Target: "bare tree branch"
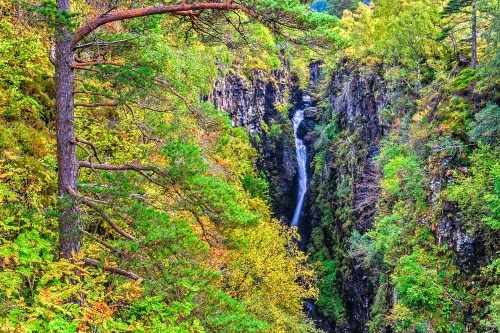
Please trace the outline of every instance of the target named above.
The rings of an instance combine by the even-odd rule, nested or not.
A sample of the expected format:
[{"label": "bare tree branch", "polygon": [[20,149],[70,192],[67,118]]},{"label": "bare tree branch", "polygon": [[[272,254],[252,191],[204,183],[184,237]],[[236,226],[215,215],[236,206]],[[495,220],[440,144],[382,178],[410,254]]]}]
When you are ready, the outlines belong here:
[{"label": "bare tree branch", "polygon": [[119,67],[123,65],[121,64],[116,62],[106,61],[92,61],[88,62],[78,62],[74,63],[72,67],[78,69],[82,69],[85,67],[93,65],[107,65]]},{"label": "bare tree branch", "polygon": [[126,108],[130,111],[132,118],[137,128],[141,133],[143,136],[143,140],[145,139],[149,141],[154,141],[159,144],[163,144],[163,141],[160,139],[149,136],[151,135],[146,134],[137,120],[135,116],[135,114],[133,110],[129,105],[125,104],[124,104]]},{"label": "bare tree branch", "polygon": [[75,46],[75,49],[77,49],[95,46],[99,47],[100,46],[112,46],[115,44],[126,42],[133,39],[139,38],[141,36],[136,36],[126,39],[119,40],[113,41],[108,41],[92,42]]},{"label": "bare tree branch", "polygon": [[99,261],[85,257],[84,259],[83,257],[83,262],[88,265],[95,266],[93,267],[101,268],[107,271],[126,277],[135,280],[144,280],[143,278],[136,274],[132,272],[128,271],[126,271],[117,267],[107,265],[99,262]]},{"label": "bare tree branch", "polygon": [[[195,218],[202,231],[203,238],[209,243],[209,245],[213,247],[221,243],[221,241],[218,237],[207,231],[200,217],[195,210],[187,209],[186,211],[190,212]],[[215,242],[210,241],[208,237],[211,237]]]},{"label": "bare tree branch", "polygon": [[118,165],[97,164],[93,164],[89,162],[83,161],[79,161],[79,167],[90,168],[94,170],[96,169],[108,171],[134,171],[138,173],[152,183],[161,187],[162,188],[166,188],[167,186],[155,180],[149,175],[144,172],[149,170],[155,174],[160,175],[167,178],[165,171],[156,167],[152,166],[148,166],[132,164],[128,164],[117,166]]},{"label": "bare tree branch", "polygon": [[78,195],[74,190],[68,187],[67,190],[69,194],[86,205],[87,206],[93,209],[98,212],[105,221],[118,233],[124,237],[130,240],[135,240],[135,237],[134,237],[125,231],[120,228],[107,214],[103,209],[94,203],[88,198],[83,196]]},{"label": "bare tree branch", "polygon": [[92,158],[93,156],[87,148],[79,143],[79,142],[75,140],[71,140],[70,142],[77,145],[79,147],[86,152],[89,158],[90,163],[92,163]]},{"label": "bare tree branch", "polygon": [[72,93],[76,95],[77,94],[82,94],[98,96],[107,97],[103,94],[98,92],[92,92],[81,90],[76,90]]},{"label": "bare tree branch", "polygon": [[189,103],[186,98],[176,91],[167,81],[160,79],[157,78],[156,81],[169,89],[174,95],[182,100],[186,107],[193,115],[197,113],[190,107]]},{"label": "bare tree branch", "polygon": [[118,102],[114,102],[112,103],[74,103],[74,106],[77,107],[114,107],[118,106]]},{"label": "bare tree branch", "polygon": [[117,249],[112,246],[106,242],[95,236],[91,233],[83,229],[81,229],[82,233],[88,237],[92,239],[98,243],[102,245],[106,248],[110,250],[116,255],[120,257],[124,257],[125,255],[126,254]]},{"label": "bare tree branch", "polygon": [[159,173],[162,174],[161,170],[154,166],[143,165],[133,164],[115,165],[101,164],[92,164],[92,166],[89,162],[81,161],[79,163],[79,167],[93,168],[101,170],[114,171],[122,171],[126,170],[141,171],[154,171]]},{"label": "bare tree branch", "polygon": [[102,163],[98,156],[97,149],[94,144],[90,141],[86,140],[82,138],[77,137],[76,140],[78,142],[83,143],[91,147],[94,153],[94,155],[93,156],[100,162],[98,163]]}]

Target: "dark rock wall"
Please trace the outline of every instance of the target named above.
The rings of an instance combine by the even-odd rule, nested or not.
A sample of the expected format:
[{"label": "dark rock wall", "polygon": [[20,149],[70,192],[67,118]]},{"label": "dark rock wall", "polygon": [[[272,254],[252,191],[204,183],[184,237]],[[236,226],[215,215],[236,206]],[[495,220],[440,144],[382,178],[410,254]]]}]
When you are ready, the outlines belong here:
[{"label": "dark rock wall", "polygon": [[359,69],[350,68],[338,71],[334,76],[330,85],[328,95],[333,111],[336,115],[338,122],[338,131],[343,133],[345,140],[349,141],[351,161],[344,172],[350,173],[353,181],[352,188],[353,196],[351,205],[354,210],[355,229],[362,233],[371,228],[376,210],[375,206],[378,198],[377,191],[378,170],[375,170],[373,159],[378,153],[380,140],[386,132],[387,124],[383,123],[379,112],[388,106],[389,101],[386,84],[377,72],[362,73]]},{"label": "dark rock wall", "polygon": [[[405,91],[405,87],[391,87],[383,79],[383,69],[364,69],[340,63],[337,71],[326,81],[327,90],[317,116],[318,127],[314,132],[306,131],[314,140],[314,159],[309,198],[310,223],[313,229],[308,251],[313,261],[335,263],[335,270],[319,277],[321,292],[329,296],[330,304],[341,304],[342,311],[336,305],[329,308],[324,302],[312,308],[311,312],[319,327],[328,332],[343,333],[369,332],[366,324],[373,319],[372,307],[376,297],[384,297],[389,308],[397,295],[391,283],[380,285],[379,277],[382,271],[379,267],[363,267],[351,252],[350,241],[356,235],[362,235],[372,228],[378,207],[386,203],[379,201],[381,193],[379,184],[382,172],[376,164],[375,159],[379,153],[381,140],[391,134],[404,140],[404,131],[394,118],[384,116],[387,110],[398,112],[397,117],[410,119],[416,107],[407,107],[421,98]],[[461,272],[460,279],[472,281],[488,252],[481,238],[467,233],[459,208],[453,203],[439,201],[441,191],[454,182],[451,170],[456,169],[463,174],[467,173],[466,167],[454,165],[453,158],[444,158],[438,154],[427,152],[425,147],[416,146],[411,149],[419,150],[429,165],[440,165],[438,173],[427,171],[429,188],[426,188],[430,210],[436,213],[437,226],[428,228],[435,236],[436,246],[446,245],[453,253],[456,265]],[[440,99],[428,101],[428,109],[437,108]],[[379,327],[383,331],[391,332],[390,328]],[[429,222],[419,220],[414,223],[424,224]],[[332,275],[335,283],[331,284]]]},{"label": "dark rock wall", "polygon": [[[271,204],[276,217],[286,223],[290,220],[293,213],[295,199],[294,182],[297,166],[292,124],[287,114],[280,113],[275,106],[292,103],[300,97],[300,93],[297,88],[297,80],[288,70],[285,61],[281,68],[269,74],[259,71],[252,72],[252,79],[231,73],[217,82],[209,99],[215,106],[229,113],[234,126],[241,126],[247,129],[254,147],[259,151],[258,169],[264,172],[270,187]],[[278,131],[272,131],[273,126],[278,127]]]},{"label": "dark rock wall", "polygon": [[[332,258],[342,263],[347,274],[339,276],[339,291],[345,311],[345,316],[342,320],[325,317],[315,308],[310,312],[324,330],[334,332],[365,332],[364,326],[368,319],[375,286],[369,272],[357,267],[353,260],[336,254],[333,248],[342,248],[347,251],[347,240],[354,229],[364,233],[373,223],[378,186],[378,172],[374,167],[372,159],[378,151],[378,144],[384,133],[384,127],[378,112],[387,105],[386,90],[384,83],[376,73],[368,75],[352,68],[337,71],[332,78],[322,78],[318,63],[311,67],[311,82],[307,93],[313,95],[317,102],[324,89],[320,81],[328,80],[326,95],[331,108],[321,109],[311,108],[305,111],[305,118],[299,127],[298,135],[308,146],[308,164],[313,166],[313,156],[317,151],[326,148],[315,146],[320,135],[315,126],[329,123],[336,119],[337,132],[341,134],[349,150],[349,159],[333,150],[329,150],[325,166],[313,176],[313,167],[309,171],[311,187],[306,197],[303,219],[308,234],[311,228],[321,229],[322,243],[331,253]],[[258,168],[266,173],[270,185],[272,204],[276,216],[287,223],[293,213],[296,189],[296,165],[294,141],[290,118],[295,110],[291,108],[287,116],[280,113],[275,107],[277,103],[290,103],[298,105],[303,93],[297,88],[295,80],[284,65],[279,71],[275,71],[271,77],[260,72],[254,73],[252,80],[232,74],[217,82],[209,99],[215,106],[228,112],[235,126],[245,126],[259,154]],[[336,195],[347,176],[351,177],[349,201]],[[335,212],[330,222],[325,224],[325,213],[318,207],[329,204],[329,210]],[[271,136],[268,129],[273,124],[279,124],[282,130],[280,136]],[[355,222],[346,228],[344,216],[338,212],[349,207],[349,219]],[[314,250],[317,245],[313,239],[310,247]],[[352,137],[358,139],[352,143]]]},{"label": "dark rock wall", "polygon": [[[454,182],[451,170],[455,167],[451,165],[452,158],[448,157],[437,161],[440,165],[438,174],[432,175],[430,186],[430,201],[433,206],[441,212],[438,220],[438,224],[435,232],[437,245],[441,246],[445,244],[455,252],[456,264],[460,269],[468,274],[473,273],[478,269],[479,261],[484,260],[485,253],[480,239],[476,239],[465,232],[464,224],[457,203],[449,202],[439,203],[439,197],[440,193],[447,184],[451,184]],[[462,172],[466,172],[466,168],[462,167],[458,167],[458,171]]]},{"label": "dark rock wall", "polygon": [[[382,78],[383,70],[368,70],[349,66],[345,63],[340,64],[338,70],[328,78],[322,75],[319,64],[312,64],[310,86],[304,93],[297,88],[297,81],[284,64],[281,69],[269,74],[254,72],[251,79],[232,74],[217,82],[209,99],[215,106],[228,112],[235,126],[245,127],[259,153],[258,168],[265,173],[270,186],[271,201],[276,217],[287,223],[291,219],[296,199],[296,158],[292,123],[290,119],[295,111],[293,106],[287,112],[279,111],[275,106],[289,103],[299,108],[303,93],[309,94],[320,107],[305,109],[305,118],[298,130],[298,135],[308,146],[309,190],[306,196],[302,222],[305,226],[308,242],[302,244],[308,251],[312,260],[322,262],[331,261],[335,262],[335,281],[329,301],[339,303],[341,310],[326,310],[310,301],[306,302],[307,313],[316,321],[318,327],[327,332],[344,333],[368,332],[366,325],[371,318],[371,310],[379,285],[379,271],[363,267],[349,254],[350,246],[349,240],[354,233],[364,234],[373,227],[380,191],[379,181],[381,173],[374,161],[379,152],[381,141],[395,126],[383,117],[384,110],[391,105],[394,92]],[[430,182],[429,202],[443,211],[435,232],[437,245],[446,244],[455,252],[457,265],[462,271],[472,273],[478,269],[478,256],[482,255],[481,241],[470,236],[463,231],[459,209],[452,203],[442,203],[437,200],[440,191],[453,181],[447,174],[447,167],[443,167],[441,174],[433,176]],[[387,290],[388,304],[392,303],[393,290],[390,285]],[[318,279],[331,279],[333,272],[327,272]],[[279,125],[279,132],[270,130]],[[450,162],[442,160],[444,166]]]},{"label": "dark rock wall", "polygon": [[[386,107],[388,103],[386,84],[376,72],[365,73],[355,68],[344,68],[337,71],[330,79],[326,94],[326,98],[329,106],[320,110],[319,121],[322,133],[317,133],[316,153],[321,155],[322,164],[316,165],[311,188],[311,223],[314,229],[309,250],[313,258],[326,252],[328,257],[320,260],[334,260],[337,266],[337,289],[344,311],[342,316],[323,315],[319,314],[316,318],[323,329],[333,332],[369,332],[365,326],[370,316],[370,309],[377,286],[371,272],[360,267],[347,254],[349,247],[348,240],[354,229],[363,235],[373,224],[379,188],[378,184],[379,172],[374,166],[373,157],[377,155],[380,141],[386,131],[379,112]],[[328,131],[333,132],[328,140]]]}]

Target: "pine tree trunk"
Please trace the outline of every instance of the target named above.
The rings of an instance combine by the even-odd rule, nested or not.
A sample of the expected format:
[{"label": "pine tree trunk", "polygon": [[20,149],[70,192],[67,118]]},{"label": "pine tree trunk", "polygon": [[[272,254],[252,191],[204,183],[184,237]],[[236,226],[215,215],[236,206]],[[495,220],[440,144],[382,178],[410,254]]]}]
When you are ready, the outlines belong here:
[{"label": "pine tree trunk", "polygon": [[[72,67],[73,59],[73,35],[66,25],[61,24],[56,30],[55,56],[56,76],[56,116],[57,146],[59,213],[59,237],[60,253],[63,258],[71,258],[72,254],[80,252],[81,246],[81,237],[77,206],[76,202],[68,193],[68,187],[76,192],[78,168],[76,156],[76,146],[72,143],[75,139],[74,114],[74,102],[73,98],[74,86],[74,76]],[[57,0],[58,10],[70,12],[70,0]]]},{"label": "pine tree trunk", "polygon": [[477,66],[477,11],[475,2],[472,6],[471,28],[471,69],[475,70]]}]

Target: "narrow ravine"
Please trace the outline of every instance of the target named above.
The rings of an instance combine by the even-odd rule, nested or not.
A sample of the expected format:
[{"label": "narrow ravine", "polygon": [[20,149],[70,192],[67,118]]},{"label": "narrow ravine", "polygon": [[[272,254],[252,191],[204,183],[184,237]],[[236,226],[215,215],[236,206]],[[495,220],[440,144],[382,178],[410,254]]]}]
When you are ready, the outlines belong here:
[{"label": "narrow ravine", "polygon": [[299,104],[292,119],[293,123],[296,149],[297,169],[297,192],[296,203],[293,216],[290,225],[292,227],[298,227],[302,240],[302,247],[305,248],[307,241],[303,236],[305,236],[304,232],[306,228],[302,225],[303,221],[302,220],[305,197],[308,189],[308,183],[307,166],[308,156],[307,147],[303,139],[303,130],[300,129],[301,124],[306,116],[307,111],[311,109],[315,109],[312,105],[312,98],[305,93],[302,98],[302,103]]},{"label": "narrow ravine", "polygon": [[[305,93],[302,98],[302,102],[298,105],[292,119],[293,124],[296,150],[297,168],[297,197],[293,217],[290,223],[290,227],[297,227],[300,238],[298,242],[299,249],[306,251],[309,240],[310,232],[310,226],[306,226],[307,220],[303,214],[305,198],[308,188],[308,177],[307,170],[308,152],[306,144],[304,141],[304,128],[301,129],[301,124],[307,116],[305,115],[313,109],[315,113],[316,108],[312,104],[312,98]],[[331,331],[330,327],[323,324],[315,308],[314,299],[311,298],[303,300],[303,310],[306,316],[314,321],[318,327],[325,328],[329,331]]]},{"label": "narrow ravine", "polygon": [[[297,134],[300,123],[304,120],[304,108],[299,108],[295,113],[293,119],[294,132],[296,149],[296,155],[298,166],[298,178],[297,203],[295,208],[294,213],[290,226],[294,227],[298,227],[304,201],[305,194],[307,190],[307,172],[306,168],[307,154],[307,149],[302,139],[299,138]],[[307,97],[310,101],[310,96],[304,95],[304,103]]]}]

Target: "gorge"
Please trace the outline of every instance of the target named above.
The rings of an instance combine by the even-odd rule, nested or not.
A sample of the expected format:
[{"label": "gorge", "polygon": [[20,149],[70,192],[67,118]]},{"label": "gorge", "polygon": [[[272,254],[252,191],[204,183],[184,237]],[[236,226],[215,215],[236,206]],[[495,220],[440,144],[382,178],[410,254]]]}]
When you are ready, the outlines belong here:
[{"label": "gorge", "polygon": [[[388,178],[386,169],[380,167],[386,153],[389,137],[400,131],[400,127],[394,127],[395,113],[408,111],[397,111],[403,98],[418,98],[393,89],[376,70],[368,71],[344,65],[330,77],[319,74],[319,63],[310,67],[310,77],[327,89],[315,94],[316,101],[323,99],[320,109],[311,108],[312,99],[297,87],[284,85],[271,88],[261,83],[247,83],[243,96],[251,92],[263,97],[257,105],[252,105],[249,110],[261,109],[261,113],[248,129],[260,134],[261,140],[255,143],[262,156],[259,165],[266,174],[271,187],[271,197],[276,216],[292,226],[298,226],[302,239],[299,247],[308,253],[312,262],[318,261],[326,266],[319,284],[321,295],[314,305],[307,300],[308,313],[325,332],[368,332],[369,325],[375,325],[379,307],[390,307],[398,290],[389,287],[380,262],[368,246],[365,233],[388,232],[377,226],[376,216],[382,216],[389,207],[385,208],[384,179]],[[435,233],[437,247],[446,239],[455,259],[447,263],[463,268],[463,275],[467,277],[481,259],[481,252],[475,249],[477,241],[464,233],[457,209],[446,203],[446,215],[440,216]],[[291,108],[286,118],[275,108],[277,96],[283,96],[285,90],[292,91]],[[278,136],[269,136],[263,127],[279,123],[283,131]],[[425,178],[419,186],[432,186],[434,198],[439,193],[435,191],[446,186],[446,175],[439,180],[432,178],[441,185],[425,185]],[[299,162],[292,165],[293,148],[290,141],[283,137],[295,136],[295,156]],[[441,175],[449,174],[450,163],[448,156],[442,163]],[[232,121],[237,123],[246,118],[243,113]],[[276,75],[285,75],[287,68],[282,68]],[[311,192],[305,193],[309,178]],[[252,99],[238,104],[251,105]],[[387,116],[388,109],[393,113],[392,118]],[[274,177],[283,177],[278,183]],[[413,161],[407,159],[408,168]],[[431,206],[439,203],[430,200]],[[293,122],[293,132],[288,124]],[[304,169],[299,163],[305,162]]]},{"label": "gorge", "polygon": [[315,0],[183,0],[106,1],[96,0],[0,0],[0,331],[8,333],[151,333],[500,333],[500,8],[497,0]]}]

